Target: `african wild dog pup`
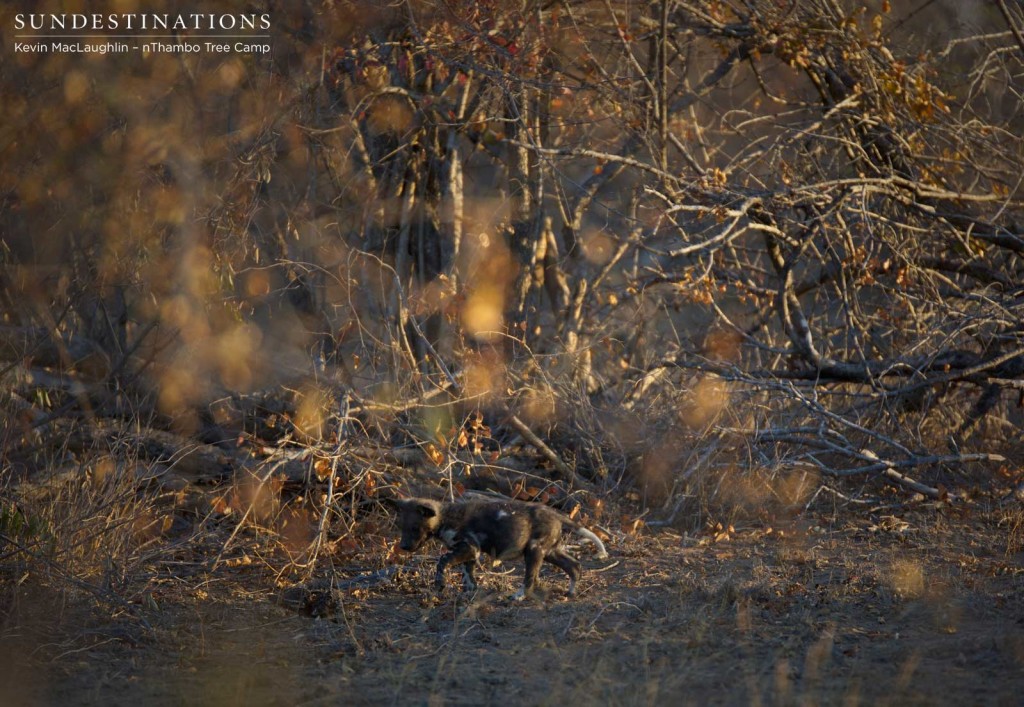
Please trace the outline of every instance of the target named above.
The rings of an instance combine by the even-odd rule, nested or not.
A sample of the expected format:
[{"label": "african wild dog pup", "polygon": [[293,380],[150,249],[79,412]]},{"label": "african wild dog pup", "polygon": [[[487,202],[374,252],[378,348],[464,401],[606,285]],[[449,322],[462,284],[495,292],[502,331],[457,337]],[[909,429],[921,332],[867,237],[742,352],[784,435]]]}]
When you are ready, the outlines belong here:
[{"label": "african wild dog pup", "polygon": [[407,551],[416,551],[430,537],[439,537],[450,550],[439,559],[434,583],[439,587],[444,586],[444,570],[451,564],[461,564],[463,573],[463,588],[469,592],[477,587],[472,571],[481,551],[503,561],[524,556],[526,565],[524,586],[513,598],[520,599],[531,594],[536,586],[542,562],[547,561],[563,570],[569,577],[569,597],[574,595],[576,583],[581,573],[581,564],[562,546],[561,535],[564,526],[597,546],[599,560],[609,556],[602,541],[592,532],[560,513],[544,505],[518,502],[472,502],[444,503],[428,499],[414,498],[396,502],[401,533],[400,548]]}]

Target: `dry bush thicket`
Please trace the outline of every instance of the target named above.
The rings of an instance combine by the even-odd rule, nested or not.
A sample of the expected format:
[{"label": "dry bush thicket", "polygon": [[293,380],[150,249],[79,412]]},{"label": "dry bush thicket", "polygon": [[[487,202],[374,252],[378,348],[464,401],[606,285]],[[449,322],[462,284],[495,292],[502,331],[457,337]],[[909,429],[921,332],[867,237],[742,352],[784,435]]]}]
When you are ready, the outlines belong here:
[{"label": "dry bush thicket", "polygon": [[0,69],[0,198],[1,552],[110,592],[156,544],[209,543],[216,562],[237,561],[242,539],[300,569],[390,533],[372,513],[378,498],[433,487],[453,497],[473,489],[551,502],[617,530],[618,517],[600,516],[603,499],[635,501],[648,522],[687,527],[802,508],[821,498],[857,505],[891,493],[950,501],[984,488],[1008,495],[1020,482],[1024,344],[1024,213],[1021,209],[1023,15],[1013,3],[928,3],[916,11],[888,2],[729,2],[308,2],[274,8],[273,54],[107,56],[7,55]]}]

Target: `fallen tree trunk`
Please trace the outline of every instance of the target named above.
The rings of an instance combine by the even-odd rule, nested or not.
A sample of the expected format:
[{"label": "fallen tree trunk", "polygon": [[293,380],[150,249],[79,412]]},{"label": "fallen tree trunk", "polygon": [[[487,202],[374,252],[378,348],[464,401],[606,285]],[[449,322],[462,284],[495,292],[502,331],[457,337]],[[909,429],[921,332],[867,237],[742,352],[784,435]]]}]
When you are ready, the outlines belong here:
[{"label": "fallen tree trunk", "polygon": [[28,358],[37,366],[59,368],[78,368],[99,379],[109,370],[110,362],[97,344],[86,337],[53,332],[41,327],[22,327],[0,326],[0,360],[13,361]]},{"label": "fallen tree trunk", "polygon": [[222,481],[231,477],[238,466],[238,460],[218,447],[200,443],[176,433],[141,427],[117,420],[78,421],[62,420],[53,425],[53,443],[66,443],[68,449],[78,453],[101,450],[117,457],[135,457],[140,460],[164,464],[191,481],[210,483]]}]

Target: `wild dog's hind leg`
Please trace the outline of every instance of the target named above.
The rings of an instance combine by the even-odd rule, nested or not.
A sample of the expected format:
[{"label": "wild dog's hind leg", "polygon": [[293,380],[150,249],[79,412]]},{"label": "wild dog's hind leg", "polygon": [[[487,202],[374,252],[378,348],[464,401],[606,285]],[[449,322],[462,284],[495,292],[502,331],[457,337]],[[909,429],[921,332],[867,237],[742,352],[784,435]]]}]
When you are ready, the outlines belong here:
[{"label": "wild dog's hind leg", "polygon": [[575,558],[570,555],[561,547],[557,547],[546,555],[544,560],[562,569],[569,576],[569,581],[568,596],[575,596],[575,586],[581,574],[581,565]]},{"label": "wild dog's hind leg", "polygon": [[440,589],[445,585],[444,572],[448,565],[454,563],[463,565],[463,584],[465,589],[475,589],[476,585],[472,575],[472,568],[475,564],[480,551],[479,547],[465,540],[461,540],[448,552],[439,559],[435,577],[435,586]]}]

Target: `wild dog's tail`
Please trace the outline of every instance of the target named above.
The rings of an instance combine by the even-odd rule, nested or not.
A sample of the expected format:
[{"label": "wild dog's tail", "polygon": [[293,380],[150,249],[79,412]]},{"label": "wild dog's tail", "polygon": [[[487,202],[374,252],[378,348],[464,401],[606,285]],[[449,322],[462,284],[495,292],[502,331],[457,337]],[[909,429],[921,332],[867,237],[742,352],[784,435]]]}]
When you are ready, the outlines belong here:
[{"label": "wild dog's tail", "polygon": [[572,529],[574,533],[588,540],[594,544],[597,549],[597,559],[606,559],[609,555],[601,539],[594,533],[588,529],[570,520],[566,525]]}]

